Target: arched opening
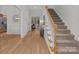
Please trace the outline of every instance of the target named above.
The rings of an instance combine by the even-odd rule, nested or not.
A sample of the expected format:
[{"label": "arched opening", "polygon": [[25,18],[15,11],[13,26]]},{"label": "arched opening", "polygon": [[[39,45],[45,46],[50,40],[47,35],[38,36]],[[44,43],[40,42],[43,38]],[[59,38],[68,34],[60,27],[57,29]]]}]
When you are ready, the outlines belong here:
[{"label": "arched opening", "polygon": [[0,33],[4,33],[7,32],[7,16],[1,13],[0,14]]}]

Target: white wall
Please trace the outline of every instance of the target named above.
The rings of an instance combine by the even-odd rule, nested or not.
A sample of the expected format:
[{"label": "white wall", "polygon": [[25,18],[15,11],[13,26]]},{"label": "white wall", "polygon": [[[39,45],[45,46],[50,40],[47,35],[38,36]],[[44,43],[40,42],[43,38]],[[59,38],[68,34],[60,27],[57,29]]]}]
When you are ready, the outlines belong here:
[{"label": "white wall", "polygon": [[2,9],[1,7],[1,13],[3,13],[7,15],[7,33],[10,34],[20,34],[20,20],[17,22],[13,21],[13,15],[19,14],[20,16],[20,11],[14,6],[8,5],[10,6],[6,5],[2,6],[1,4]]},{"label": "white wall", "polygon": [[34,6],[23,5],[19,5],[17,6],[21,11],[21,38],[24,38],[28,33],[31,29],[31,16],[40,16],[41,17],[41,15],[39,14],[41,14],[40,10],[40,6],[36,6],[32,5]]},{"label": "white wall", "polygon": [[0,6],[0,14],[1,12],[2,6]]},{"label": "white wall", "polygon": [[[21,34],[22,39],[25,35],[27,35],[28,32],[31,28],[31,16],[40,16],[38,17],[42,18],[41,11],[41,6],[36,6],[32,5],[34,6],[22,5],[16,5],[18,6],[8,5],[10,6],[5,5],[3,6],[1,5],[0,7],[2,7],[1,10],[0,8],[1,12],[7,15],[7,33],[10,34]],[[18,22],[14,22],[13,19],[13,15],[16,15],[14,14],[19,14],[21,16],[21,20]],[[21,21],[21,22],[20,23],[20,21]]]},{"label": "white wall", "polygon": [[21,9],[21,29],[20,27],[21,31],[21,38],[23,38],[27,35],[30,30],[29,26],[30,27],[29,23],[30,24],[29,11],[27,8],[27,6],[23,6],[21,5],[17,7]]},{"label": "white wall", "polygon": [[30,22],[30,28],[31,26],[32,17],[39,17],[39,18],[41,21],[43,17],[42,13],[42,10],[39,8],[34,8],[29,10]]},{"label": "white wall", "polygon": [[58,6],[52,6],[52,8],[54,8],[57,13],[62,19],[71,31],[73,35],[74,33],[75,37],[75,40],[78,40],[79,42],[79,26],[78,28],[79,22],[79,6],[75,5],[76,6],[72,6],[66,5],[68,6],[62,5],[63,6],[56,5]]},{"label": "white wall", "polygon": [[29,16],[28,11],[24,12],[20,15],[22,15],[21,20],[21,38],[24,38],[27,34],[29,31]]}]

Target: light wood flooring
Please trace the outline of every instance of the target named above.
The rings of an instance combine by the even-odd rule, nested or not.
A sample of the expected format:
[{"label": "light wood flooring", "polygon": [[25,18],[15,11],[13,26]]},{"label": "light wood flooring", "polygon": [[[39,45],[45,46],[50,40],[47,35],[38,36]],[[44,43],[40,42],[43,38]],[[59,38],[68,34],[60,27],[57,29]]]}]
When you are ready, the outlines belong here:
[{"label": "light wood flooring", "polygon": [[27,35],[22,39],[21,39],[19,35],[6,35],[0,36],[0,53],[13,53],[16,54],[14,53],[19,54],[48,54],[49,52],[48,48],[45,41],[41,36],[40,38],[39,32],[40,31],[36,30],[32,32],[27,33],[29,34]]}]

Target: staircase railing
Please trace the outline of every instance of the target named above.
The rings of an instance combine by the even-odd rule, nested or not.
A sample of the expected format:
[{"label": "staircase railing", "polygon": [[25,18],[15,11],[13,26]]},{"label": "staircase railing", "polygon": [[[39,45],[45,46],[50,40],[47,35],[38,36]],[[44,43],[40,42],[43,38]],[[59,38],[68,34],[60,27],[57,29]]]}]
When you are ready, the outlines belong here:
[{"label": "staircase railing", "polygon": [[56,38],[57,26],[54,22],[54,21],[51,16],[48,10],[48,8],[49,7],[45,6],[46,11],[48,15],[49,19],[51,23],[52,29],[53,34],[54,32],[54,37],[53,42],[54,40],[53,44],[54,42],[54,47],[50,47],[51,50],[55,53],[57,53],[56,40]]}]

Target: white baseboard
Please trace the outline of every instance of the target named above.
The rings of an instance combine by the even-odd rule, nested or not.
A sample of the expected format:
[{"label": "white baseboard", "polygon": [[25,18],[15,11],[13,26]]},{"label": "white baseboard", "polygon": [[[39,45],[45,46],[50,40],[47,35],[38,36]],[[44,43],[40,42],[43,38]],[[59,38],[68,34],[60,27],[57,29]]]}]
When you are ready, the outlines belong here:
[{"label": "white baseboard", "polygon": [[11,34],[20,35],[20,33],[19,33],[7,32],[7,34]]},{"label": "white baseboard", "polygon": [[71,31],[71,32],[75,37],[73,38],[77,41],[79,41],[79,36],[78,36],[74,33]]}]

